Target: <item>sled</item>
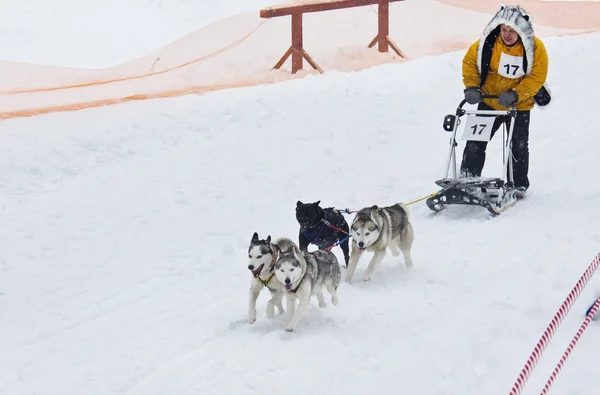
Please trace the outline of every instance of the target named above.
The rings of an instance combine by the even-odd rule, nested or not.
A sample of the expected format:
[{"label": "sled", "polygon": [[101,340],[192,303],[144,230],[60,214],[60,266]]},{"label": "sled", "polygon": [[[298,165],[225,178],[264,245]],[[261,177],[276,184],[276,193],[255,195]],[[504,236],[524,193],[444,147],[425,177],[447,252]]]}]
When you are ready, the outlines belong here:
[{"label": "sled", "polygon": [[[442,188],[439,193],[427,199],[426,204],[433,212],[439,212],[450,205],[472,205],[486,208],[493,216],[498,215],[517,202],[513,185],[513,160],[511,148],[512,136],[517,112],[515,108],[501,111],[493,110],[467,110],[462,108],[467,102],[463,99],[456,110],[456,114],[445,115],[443,126],[444,130],[451,133],[444,177],[434,182]],[[492,136],[491,132],[495,119],[501,115],[507,115],[513,118],[506,134],[506,125],[502,123],[503,137],[503,176],[494,178],[486,177],[472,177],[466,178],[457,176],[457,162],[456,158],[457,134],[463,116],[466,121],[461,140],[472,141],[482,141],[489,142]],[[483,95],[482,98],[496,98],[499,96]]]}]

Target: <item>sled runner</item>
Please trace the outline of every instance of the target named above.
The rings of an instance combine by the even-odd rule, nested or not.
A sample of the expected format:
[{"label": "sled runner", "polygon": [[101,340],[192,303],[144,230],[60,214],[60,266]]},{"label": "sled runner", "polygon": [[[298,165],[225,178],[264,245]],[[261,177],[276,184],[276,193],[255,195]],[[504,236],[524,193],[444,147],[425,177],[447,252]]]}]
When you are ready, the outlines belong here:
[{"label": "sled runner", "polygon": [[[517,200],[513,184],[513,167],[511,145],[513,131],[517,112],[515,108],[503,111],[487,110],[466,110],[462,108],[467,101],[463,99],[457,108],[455,116],[451,114],[445,116],[443,126],[446,131],[452,133],[450,140],[444,178],[437,180],[436,184],[442,188],[440,193],[426,200],[427,206],[433,211],[437,212],[441,211],[449,205],[473,205],[483,207],[496,216],[515,204]],[[504,122],[502,126],[503,134],[503,176],[499,178],[473,177],[465,178],[457,176],[456,148],[458,144],[457,139],[458,127],[461,123],[461,117],[465,116],[466,121],[461,140],[490,142],[492,135],[492,129],[496,118],[501,115],[507,115],[512,118],[507,134]],[[483,95],[483,98],[497,98],[497,96]],[[452,169],[452,177],[448,176]]]}]

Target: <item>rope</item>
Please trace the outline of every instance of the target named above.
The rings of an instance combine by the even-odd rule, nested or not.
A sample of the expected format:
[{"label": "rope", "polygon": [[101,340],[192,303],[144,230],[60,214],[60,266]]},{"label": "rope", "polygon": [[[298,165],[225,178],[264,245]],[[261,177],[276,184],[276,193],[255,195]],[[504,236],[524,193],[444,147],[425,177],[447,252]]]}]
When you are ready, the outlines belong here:
[{"label": "rope", "polygon": [[518,377],[509,395],[519,395],[529,378],[553,336],[571,308],[597,269],[600,265],[600,252],[589,266],[559,309],[543,334]]},{"label": "rope", "polygon": [[444,190],[442,189],[440,190],[435,192],[431,194],[413,201],[409,202],[410,203],[405,203],[406,206],[411,205],[418,202],[435,196],[439,194]]},{"label": "rope", "polygon": [[547,383],[543,389],[540,395],[546,395],[549,391],[564,364],[588,326],[593,317],[598,311],[600,308],[600,297],[596,301],[588,311],[587,315],[584,321],[561,358],[558,364],[555,368],[550,377]]},{"label": "rope", "polygon": [[[443,192],[443,189],[440,190],[426,196],[412,201],[407,203],[404,203],[404,205],[408,206],[423,200],[436,196],[442,192]],[[360,210],[351,210],[347,208],[343,209],[336,209],[339,211],[346,214],[350,214],[358,212]]]}]

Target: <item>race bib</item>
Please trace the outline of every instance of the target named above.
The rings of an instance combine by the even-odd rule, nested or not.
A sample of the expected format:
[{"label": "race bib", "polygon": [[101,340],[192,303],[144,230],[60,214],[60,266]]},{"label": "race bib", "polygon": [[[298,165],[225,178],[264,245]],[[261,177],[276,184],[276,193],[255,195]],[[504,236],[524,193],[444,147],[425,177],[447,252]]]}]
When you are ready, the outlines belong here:
[{"label": "race bib", "polygon": [[492,116],[477,116],[471,115],[467,117],[465,125],[461,139],[469,141],[479,141],[488,142],[491,140],[491,136],[492,130],[496,117]]},{"label": "race bib", "polygon": [[498,73],[502,76],[507,78],[514,79],[519,78],[525,75],[523,67],[523,56],[514,56],[506,54],[502,52],[498,68]]}]

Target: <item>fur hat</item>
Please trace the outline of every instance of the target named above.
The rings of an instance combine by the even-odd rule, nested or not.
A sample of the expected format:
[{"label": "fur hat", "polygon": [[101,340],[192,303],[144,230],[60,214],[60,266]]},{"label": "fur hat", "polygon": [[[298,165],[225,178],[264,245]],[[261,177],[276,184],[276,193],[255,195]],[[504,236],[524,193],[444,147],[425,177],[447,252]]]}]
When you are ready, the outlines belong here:
[{"label": "fur hat", "polygon": [[534,31],[531,22],[531,18],[524,9],[519,6],[502,6],[485,28],[481,37],[480,44],[478,50],[478,69],[481,74],[483,46],[483,44],[491,39],[495,40],[500,33],[500,26],[503,24],[507,25],[514,29],[520,37],[525,50],[526,62],[527,66],[525,70],[525,75],[530,74],[534,56]]}]

